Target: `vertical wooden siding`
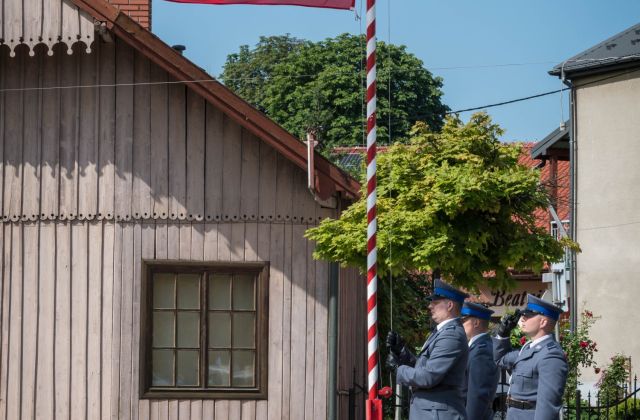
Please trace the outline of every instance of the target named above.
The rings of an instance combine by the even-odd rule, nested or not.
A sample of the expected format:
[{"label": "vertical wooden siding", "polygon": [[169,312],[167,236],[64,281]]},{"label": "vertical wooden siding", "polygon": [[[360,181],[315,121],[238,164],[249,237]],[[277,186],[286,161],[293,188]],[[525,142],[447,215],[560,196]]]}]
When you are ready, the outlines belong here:
[{"label": "vertical wooden siding", "polygon": [[[94,53],[87,54],[77,48],[74,55],[56,54],[52,57],[42,52],[31,58],[23,47],[13,59],[5,49],[0,49],[0,187],[0,209],[3,221],[68,220],[131,220],[278,221],[316,224],[323,216],[316,213],[317,205],[305,187],[305,174],[298,168],[191,91],[186,84],[176,83],[167,74],[117,38],[113,44],[96,39]],[[272,182],[277,177],[291,184],[285,189]]]},{"label": "vertical wooden siding", "polygon": [[[205,413],[215,413],[215,418],[237,420],[324,418],[326,413],[327,297],[328,275],[327,264],[309,259],[314,246],[300,235],[307,225],[276,223],[192,223],[85,221],[3,223],[0,243],[3,259],[1,312],[2,350],[0,357],[0,419],[43,419],[194,419],[213,418]],[[138,400],[138,394],[141,262],[143,258],[164,260],[172,252],[189,261],[270,261],[269,396],[266,401]],[[177,230],[176,239],[171,241],[166,233],[171,229]]]},{"label": "vertical wooden siding", "polygon": [[[15,59],[0,53],[0,173],[2,220],[0,232],[1,277],[0,292],[0,419],[214,419],[270,420],[326,417],[328,265],[312,260],[313,244],[302,237],[304,230],[336,212],[318,206],[306,189],[306,174],[180,84],[112,87],[113,83],[171,81],[167,75],[125,45],[97,43],[95,53],[29,57],[22,49]],[[263,401],[187,400],[138,400],[141,259],[180,259],[194,261],[270,261],[268,399]],[[99,88],[16,90],[1,89],[86,85],[99,84]]]},{"label": "vertical wooden siding", "polygon": [[366,316],[366,278],[354,268],[340,268],[339,277],[338,358],[338,411],[341,419],[347,419],[349,412],[349,403],[348,392],[352,387],[356,391],[355,404],[355,418],[362,419],[365,415],[365,399],[369,396],[364,392],[360,392],[360,387],[367,388],[367,332],[366,327],[367,323]]}]

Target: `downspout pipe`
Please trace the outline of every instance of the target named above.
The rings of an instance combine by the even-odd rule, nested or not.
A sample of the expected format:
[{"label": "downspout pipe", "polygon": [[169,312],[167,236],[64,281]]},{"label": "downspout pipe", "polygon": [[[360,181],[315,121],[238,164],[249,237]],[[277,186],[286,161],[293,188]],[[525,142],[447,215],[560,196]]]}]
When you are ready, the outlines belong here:
[{"label": "downspout pipe", "polygon": [[335,262],[331,262],[329,266],[329,289],[328,312],[328,376],[327,397],[328,403],[327,420],[337,420],[337,395],[338,397],[337,382],[338,326],[339,270],[339,265]]},{"label": "downspout pipe", "polygon": [[[576,206],[577,200],[577,182],[576,178],[577,166],[577,147],[576,143],[577,129],[577,113],[576,100],[577,96],[575,88],[571,81],[564,78],[562,73],[563,83],[570,88],[570,112],[569,135],[570,187],[570,227],[569,231],[571,240],[576,241],[577,237],[577,231],[576,227],[577,217],[577,210]],[[578,323],[578,311],[577,307],[578,303],[577,278],[577,260],[576,251],[572,249],[570,252],[570,283],[571,287],[570,318],[570,323],[571,331],[576,331]]]}]

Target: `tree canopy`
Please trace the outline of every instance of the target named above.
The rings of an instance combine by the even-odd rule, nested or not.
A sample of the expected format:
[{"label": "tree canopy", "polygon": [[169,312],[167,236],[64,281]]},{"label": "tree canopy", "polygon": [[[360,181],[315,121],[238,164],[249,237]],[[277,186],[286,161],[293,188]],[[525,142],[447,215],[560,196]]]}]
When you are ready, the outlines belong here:
[{"label": "tree canopy", "polygon": [[[329,150],[336,146],[350,146],[363,144],[365,91],[365,52],[366,42],[364,36],[345,34],[320,42],[311,42],[286,35],[262,37],[253,50],[246,45],[241,46],[239,52],[228,56],[221,77],[224,84],[299,138],[304,139],[309,128],[317,132],[321,150]],[[390,115],[392,138],[396,141],[407,141],[412,126],[417,121],[422,121],[434,131],[440,128],[448,107],[441,102],[442,79],[431,74],[417,57],[407,52],[405,47],[378,42],[377,55],[378,144],[388,143]],[[391,91],[391,108],[389,104],[389,87]]]},{"label": "tree canopy", "polygon": [[[519,145],[503,144],[498,140],[503,131],[484,113],[476,113],[465,124],[457,117],[447,117],[442,130],[436,133],[423,123],[415,124],[409,144],[393,146],[377,160],[378,194],[378,271],[382,276],[389,271],[399,274],[439,269],[443,277],[461,286],[472,288],[487,278],[486,273],[494,273],[487,280],[494,287],[509,287],[513,285],[509,270],[540,270],[545,262],[561,260],[564,244],[557,241],[543,228],[536,226],[534,210],[548,208],[549,196],[539,182],[539,172],[518,163]],[[316,257],[365,268],[366,257],[366,190],[361,198],[342,213],[338,220],[326,219],[318,226],[307,231],[307,237],[317,242]]]}]

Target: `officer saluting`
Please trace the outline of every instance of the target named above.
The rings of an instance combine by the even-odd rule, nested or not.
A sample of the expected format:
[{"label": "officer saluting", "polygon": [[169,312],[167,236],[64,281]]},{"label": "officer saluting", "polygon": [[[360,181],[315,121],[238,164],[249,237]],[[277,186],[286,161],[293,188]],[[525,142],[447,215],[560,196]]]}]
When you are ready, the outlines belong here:
[{"label": "officer saluting", "polygon": [[469,344],[469,357],[467,365],[467,381],[466,410],[468,419],[481,420],[493,420],[493,413],[492,404],[494,399],[499,378],[499,371],[494,360],[492,340],[488,333],[489,322],[493,311],[477,303],[465,302],[461,312],[463,325]]},{"label": "officer saluting", "polygon": [[523,419],[548,420],[558,419],[567,377],[568,369],[563,350],[552,334],[562,309],[550,303],[529,294],[526,308],[522,313],[519,326],[529,340],[520,351],[511,349],[509,334],[518,322],[519,315],[505,315],[497,329],[498,337],[494,338],[494,357],[499,367],[511,370],[511,380],[507,400],[507,420],[519,420]]},{"label": "officer saluting", "polygon": [[390,331],[386,341],[390,351],[386,364],[393,369],[397,369],[396,379],[399,384],[411,386],[412,392],[409,420],[427,420],[431,419],[448,420],[466,420],[464,393],[466,379],[465,374],[468,355],[468,346],[466,336],[459,317],[462,304],[468,295],[437,279],[434,285],[434,293],[429,297],[431,301],[429,305],[432,318],[437,324],[437,330],[430,335],[417,356],[413,355],[404,345],[403,341],[397,333]]}]

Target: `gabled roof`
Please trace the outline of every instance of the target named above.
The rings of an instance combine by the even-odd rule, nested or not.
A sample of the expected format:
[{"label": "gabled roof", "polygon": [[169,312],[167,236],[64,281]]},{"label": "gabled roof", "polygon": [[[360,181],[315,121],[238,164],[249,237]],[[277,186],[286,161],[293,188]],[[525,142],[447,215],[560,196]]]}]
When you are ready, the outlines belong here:
[{"label": "gabled roof", "polygon": [[548,74],[559,76],[563,70],[567,77],[585,73],[601,72],[629,66],[640,65],[640,23],[639,23],[612,37],[586,50],[555,66]]},{"label": "gabled roof", "polygon": [[568,160],[569,156],[569,121],[566,121],[562,127],[559,127],[554,130],[543,139],[532,146],[531,151],[531,157],[534,159],[544,159],[553,156],[560,158],[560,160]]},{"label": "gabled roof", "polygon": [[[104,23],[107,29],[180,81],[187,81],[189,88],[220,109],[240,125],[274,148],[293,163],[306,171],[307,167],[307,149],[306,145],[258,110],[253,107],[200,68],[117,8],[103,0],[72,0],[79,8],[92,15],[94,19]],[[360,192],[360,184],[354,179],[316,152],[314,160],[317,173],[317,191],[320,197],[326,199],[336,191],[340,191],[349,198],[356,198]]]}]

